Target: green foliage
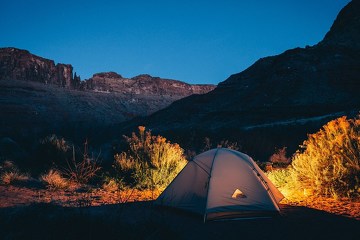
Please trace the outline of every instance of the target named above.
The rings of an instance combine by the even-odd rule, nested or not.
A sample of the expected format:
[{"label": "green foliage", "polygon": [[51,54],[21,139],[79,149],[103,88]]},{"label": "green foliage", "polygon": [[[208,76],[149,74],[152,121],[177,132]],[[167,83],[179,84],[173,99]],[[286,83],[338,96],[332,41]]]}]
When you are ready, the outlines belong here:
[{"label": "green foliage", "polygon": [[177,144],[171,143],[161,136],[152,136],[150,131],[145,131],[145,127],[139,126],[139,135],[132,133],[131,137],[124,136],[129,146],[129,150],[115,155],[115,167],[119,172],[120,175],[126,183],[139,188],[165,188],[174,178],[185,165],[186,161],[183,155],[183,149]]}]

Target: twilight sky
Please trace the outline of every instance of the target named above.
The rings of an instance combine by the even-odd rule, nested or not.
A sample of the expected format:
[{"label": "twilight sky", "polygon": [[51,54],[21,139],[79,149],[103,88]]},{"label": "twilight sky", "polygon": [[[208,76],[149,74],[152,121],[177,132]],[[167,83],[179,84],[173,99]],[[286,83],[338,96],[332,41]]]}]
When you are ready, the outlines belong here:
[{"label": "twilight sky", "polygon": [[76,72],[85,80],[97,72],[114,71],[125,77],[133,77],[140,74],[147,73],[153,76],[180,80],[190,83],[211,83],[216,84],[224,80],[232,74],[240,72],[262,57],[279,54],[288,49],[313,45],[320,41],[330,28],[338,13],[351,0],[200,0],[85,0],[63,0],[59,1],[45,0],[0,0],[0,47],[14,47],[28,50],[32,53],[62,63],[72,64]]}]

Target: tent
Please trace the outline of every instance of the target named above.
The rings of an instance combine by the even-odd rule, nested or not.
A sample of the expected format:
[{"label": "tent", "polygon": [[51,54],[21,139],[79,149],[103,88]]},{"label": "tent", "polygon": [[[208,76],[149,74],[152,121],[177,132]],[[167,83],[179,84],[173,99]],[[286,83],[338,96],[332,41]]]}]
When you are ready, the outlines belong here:
[{"label": "tent", "polygon": [[280,191],[276,188],[252,159],[247,155],[240,152],[224,148],[217,148],[205,152],[197,156],[184,167],[184,168],[155,201],[156,205],[171,207],[181,209],[200,214],[204,216],[204,221],[217,219],[247,217],[261,217],[280,213],[278,203],[284,198]]}]

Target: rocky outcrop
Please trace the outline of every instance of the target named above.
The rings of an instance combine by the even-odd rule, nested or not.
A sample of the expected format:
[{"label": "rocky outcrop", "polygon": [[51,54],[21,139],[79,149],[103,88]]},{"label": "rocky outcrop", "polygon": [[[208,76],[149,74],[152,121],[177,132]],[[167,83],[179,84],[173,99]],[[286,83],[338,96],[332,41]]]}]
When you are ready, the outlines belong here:
[{"label": "rocky outcrop", "polygon": [[[83,81],[74,73],[71,65],[61,64],[55,65],[54,61],[46,59],[33,55],[27,51],[13,48],[1,48],[0,56],[0,138],[5,136],[11,139],[25,143],[30,146],[46,135],[54,133],[75,141],[80,142],[87,138],[101,144],[110,139],[114,136],[113,126],[137,117],[146,116],[166,107],[176,100],[195,93],[202,93],[214,89],[215,85],[190,85],[179,81],[163,79],[146,75],[142,75],[129,79],[113,72],[101,73],[96,74],[90,79]],[[0,141],[0,158],[2,150]]]},{"label": "rocky outcrop", "polygon": [[82,82],[79,76],[73,73],[73,67],[69,64],[55,64],[53,60],[46,59],[32,54],[27,51],[14,48],[0,48],[0,80],[17,80],[44,83],[81,90],[87,90],[101,92],[114,92],[133,95],[147,95],[172,96],[177,99],[194,94],[202,94],[210,91],[214,89],[216,85],[192,85],[179,81],[155,77],[145,74],[137,76],[133,78],[124,78],[120,75],[114,72],[97,73],[91,78]]},{"label": "rocky outcrop", "polygon": [[69,64],[55,64],[53,60],[46,59],[32,54],[26,50],[22,50],[14,48],[0,48],[0,80],[19,80],[26,81],[39,82],[47,84],[54,84],[63,87],[76,87],[79,83],[79,79],[74,80],[73,75],[73,67]]},{"label": "rocky outcrop", "polygon": [[344,9],[341,10],[336,19],[330,30],[326,35],[324,39],[318,44],[325,46],[341,47],[353,49],[360,50],[360,30],[359,32],[360,26],[360,19],[359,15],[360,9],[360,1],[356,0],[352,0]]},{"label": "rocky outcrop", "polygon": [[108,72],[104,73],[98,73],[93,75],[93,77],[87,80],[82,83],[82,89],[103,92],[115,92],[124,94],[129,95],[142,95],[165,96],[171,96],[178,99],[184,97],[194,94],[201,94],[206,93],[214,89],[216,85],[193,85],[183,82],[175,80],[168,79],[164,79],[157,77],[153,77],[147,74],[140,75],[132,78],[124,78],[120,75],[114,72]]}]

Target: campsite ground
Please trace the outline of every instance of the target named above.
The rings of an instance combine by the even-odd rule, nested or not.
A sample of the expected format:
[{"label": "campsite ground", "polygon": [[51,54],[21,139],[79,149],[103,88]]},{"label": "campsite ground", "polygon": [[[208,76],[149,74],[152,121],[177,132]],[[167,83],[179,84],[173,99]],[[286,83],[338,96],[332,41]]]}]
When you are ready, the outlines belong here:
[{"label": "campsite ground", "polygon": [[252,219],[232,221],[215,221],[204,223],[200,216],[192,215],[179,211],[155,207],[150,200],[156,198],[159,192],[130,190],[118,192],[112,192],[97,188],[88,188],[84,187],[65,191],[50,191],[34,184],[28,185],[8,186],[0,185],[0,239],[21,239],[25,238],[36,239],[93,239],[97,238],[110,239],[240,239],[360,239],[360,201],[352,202],[346,199],[334,200],[323,198],[310,198],[300,201],[284,201],[281,205],[281,215],[273,218]]}]

